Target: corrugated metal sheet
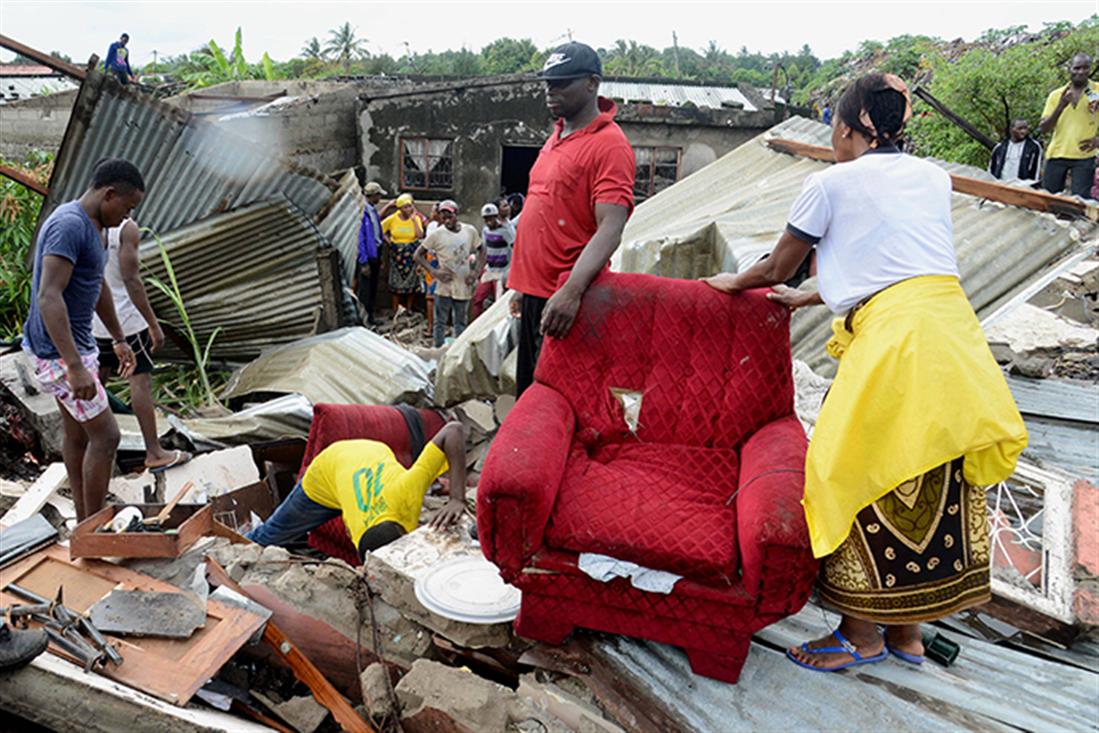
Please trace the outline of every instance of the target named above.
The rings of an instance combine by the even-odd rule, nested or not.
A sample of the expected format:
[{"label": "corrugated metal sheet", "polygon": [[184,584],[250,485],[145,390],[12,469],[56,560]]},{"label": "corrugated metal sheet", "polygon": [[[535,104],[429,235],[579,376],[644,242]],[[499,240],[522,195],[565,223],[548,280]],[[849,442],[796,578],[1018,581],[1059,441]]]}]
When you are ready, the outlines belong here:
[{"label": "corrugated metal sheet", "polygon": [[402,402],[419,405],[431,405],[433,391],[428,364],[418,356],[365,328],[356,327],[338,330],[270,349],[234,374],[224,393],[225,399],[255,393],[295,393],[303,395],[314,403],[325,402],[347,404],[391,404]]},{"label": "corrugated metal sheet", "polygon": [[737,87],[715,86],[702,86],[605,80],[600,84],[600,92],[603,96],[627,103],[646,102],[661,106],[679,107],[688,104],[704,108],[715,108],[730,107],[742,109],[746,111],[759,111]]},{"label": "corrugated metal sheet", "polygon": [[331,244],[340,251],[341,273],[346,285],[350,285],[357,264],[358,250],[358,234],[364,208],[365,201],[356,176],[352,170],[347,170],[340,181],[338,189],[333,195],[328,208],[320,213],[321,218],[318,224],[318,228]]},{"label": "corrugated metal sheet", "polygon": [[250,141],[117,83],[97,71],[89,73],[78,94],[71,123],[57,158],[44,213],[82,193],[89,181],[94,164],[104,157],[123,157],[134,163],[143,173],[148,188],[145,199],[134,213],[141,225],[163,233],[222,212],[282,195],[309,216],[315,216],[331,198],[335,185],[321,173],[271,157],[261,141]]},{"label": "corrugated metal sheet", "polygon": [[[257,204],[188,225],[162,237],[176,275],[189,316],[203,344],[220,327],[211,352],[217,360],[245,361],[254,357],[270,345],[290,342],[310,335],[323,301],[315,254],[318,248],[330,246],[311,221],[281,196],[273,201]],[[142,263],[152,275],[168,282],[156,241],[145,241],[140,250]],[[147,287],[151,303],[160,317],[174,324],[179,320],[170,301],[155,288]]]},{"label": "corrugated metal sheet", "polygon": [[[793,117],[638,206],[626,228],[612,267],[623,271],[648,272],[674,277],[701,277],[719,270],[734,271],[747,267],[773,248],[785,225],[786,218],[806,176],[829,164],[774,152],[765,146],[767,137],[779,137],[827,146],[830,128],[810,120]],[[988,314],[1056,260],[1077,246],[1080,236],[1074,226],[1050,216],[955,193],[952,198],[955,243],[963,286],[979,315]],[[822,307],[797,311],[791,324],[795,355],[824,373],[835,368],[822,352],[833,316]],[[966,168],[960,172],[977,174],[977,170]]]},{"label": "corrugated metal sheet", "polygon": [[733,686],[692,675],[685,654],[672,647],[618,637],[601,643],[601,649],[624,676],[682,720],[687,728],[702,733],[731,733],[738,731],[832,730],[893,731],[972,730],[993,731],[1041,730],[1096,731],[1099,718],[1099,675],[1077,667],[1052,662],[1012,649],[951,634],[963,647],[958,661],[948,669],[930,662],[917,669],[892,660],[834,675],[807,672],[788,661],[780,649],[823,635],[829,630],[816,607],[808,606],[799,614],[762,630],[754,641],[738,684]]},{"label": "corrugated metal sheet", "polygon": [[0,73],[0,104],[27,99],[32,97],[43,96],[73,89],[77,86],[73,81],[66,77],[55,75],[37,76],[10,76]]}]

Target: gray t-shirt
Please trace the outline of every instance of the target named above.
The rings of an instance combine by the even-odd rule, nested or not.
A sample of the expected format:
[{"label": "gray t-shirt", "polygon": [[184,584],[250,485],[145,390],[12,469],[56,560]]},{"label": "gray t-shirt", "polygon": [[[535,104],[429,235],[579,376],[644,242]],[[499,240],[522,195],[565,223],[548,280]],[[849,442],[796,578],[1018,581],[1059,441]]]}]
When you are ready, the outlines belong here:
[{"label": "gray t-shirt", "polygon": [[60,206],[47,218],[40,231],[36,248],[29,313],[24,328],[23,346],[40,358],[59,359],[60,355],[46,330],[37,305],[43,259],[47,254],[61,257],[73,263],[72,274],[63,294],[72,333],[78,352],[82,355],[97,354],[97,346],[92,333],[92,318],[103,281],[106,253],[98,228],[87,215],[78,201],[71,201]]}]

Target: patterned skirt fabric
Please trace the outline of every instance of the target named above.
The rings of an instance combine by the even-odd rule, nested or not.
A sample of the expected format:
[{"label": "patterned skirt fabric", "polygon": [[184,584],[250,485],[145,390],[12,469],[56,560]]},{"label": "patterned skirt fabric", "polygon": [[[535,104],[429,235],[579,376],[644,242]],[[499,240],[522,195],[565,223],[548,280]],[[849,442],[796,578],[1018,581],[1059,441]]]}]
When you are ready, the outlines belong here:
[{"label": "patterned skirt fabric", "polygon": [[968,484],[962,475],[961,457],[906,482],[858,513],[850,534],[835,552],[823,559],[819,589],[822,602],[846,615],[885,624],[905,624],[936,619],[990,600],[989,533],[985,490]]},{"label": "patterned skirt fabric", "polygon": [[388,278],[388,287],[392,294],[405,294],[421,291],[421,278],[413,258],[415,252],[420,242],[418,240],[407,244],[394,244],[390,246],[390,262]]}]

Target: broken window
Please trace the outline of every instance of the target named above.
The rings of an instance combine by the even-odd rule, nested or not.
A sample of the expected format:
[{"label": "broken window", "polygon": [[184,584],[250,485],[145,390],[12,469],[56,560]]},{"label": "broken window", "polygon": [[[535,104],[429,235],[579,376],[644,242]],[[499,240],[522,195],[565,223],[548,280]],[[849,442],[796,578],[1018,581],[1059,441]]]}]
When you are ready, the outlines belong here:
[{"label": "broken window", "polygon": [[453,141],[448,139],[424,138],[401,138],[401,189],[406,190],[451,190],[453,186]]},{"label": "broken window", "polygon": [[680,159],[681,149],[676,147],[634,147],[636,162],[634,193],[636,199],[642,200],[674,184],[679,178]]}]

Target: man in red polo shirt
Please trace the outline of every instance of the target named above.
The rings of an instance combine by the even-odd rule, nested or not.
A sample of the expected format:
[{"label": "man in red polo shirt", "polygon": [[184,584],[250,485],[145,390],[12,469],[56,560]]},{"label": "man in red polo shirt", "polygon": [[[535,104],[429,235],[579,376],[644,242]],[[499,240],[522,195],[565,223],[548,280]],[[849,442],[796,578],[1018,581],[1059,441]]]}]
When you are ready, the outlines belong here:
[{"label": "man in red polo shirt", "polygon": [[[611,100],[597,96],[602,72],[600,58],[590,46],[575,41],[556,48],[546,61],[540,76],[545,82],[547,107],[557,120],[553,134],[543,147],[530,173],[528,193],[518,227],[507,287],[518,292],[512,304],[512,313],[520,317],[519,351],[516,377],[518,397],[531,384],[543,336],[562,338],[568,334],[586,289],[598,273],[607,267],[633,207],[635,157],[628,139],[613,120],[617,107]],[[570,274],[559,290],[557,281],[562,272]]]}]

